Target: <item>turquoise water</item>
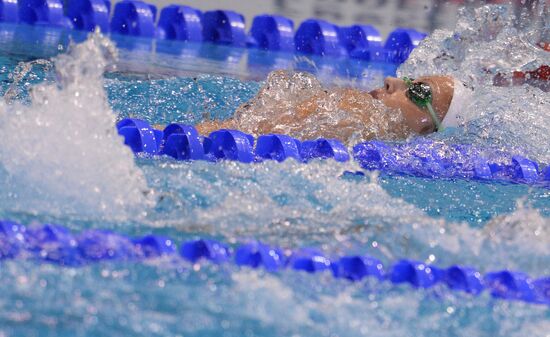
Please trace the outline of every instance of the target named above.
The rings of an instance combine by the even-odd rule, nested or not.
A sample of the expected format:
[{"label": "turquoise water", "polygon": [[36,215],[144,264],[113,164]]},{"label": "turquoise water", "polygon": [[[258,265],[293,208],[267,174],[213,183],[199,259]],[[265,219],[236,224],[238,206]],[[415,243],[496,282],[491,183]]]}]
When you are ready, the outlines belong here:
[{"label": "turquoise water", "polygon": [[[87,47],[49,65],[36,65],[17,83],[15,100],[24,104],[1,108],[0,117],[0,216],[26,224],[55,222],[78,232],[88,228],[111,229],[127,235],[159,234],[171,236],[178,242],[197,237],[217,238],[231,244],[253,238],[286,248],[315,247],[331,255],[361,253],[377,257],[387,264],[405,257],[445,267],[456,264],[473,266],[483,272],[504,269],[521,270],[536,278],[550,274],[550,193],[547,188],[505,183],[485,183],[462,180],[432,180],[399,175],[369,174],[365,177],[342,177],[343,172],[360,170],[356,164],[319,161],[305,165],[291,161],[249,165],[238,163],[177,162],[167,158],[134,158],[114,131],[114,120],[135,116],[160,125],[170,122],[195,123],[203,119],[206,109],[212,118],[227,119],[238,106],[255,95],[267,70],[249,66],[247,54],[232,63],[220,62],[220,55],[240,55],[240,51],[211,46],[210,51],[181,48],[191,58],[141,50],[121,50],[116,69],[108,65],[106,75],[92,61],[102,64],[100,41],[88,41]],[[289,270],[274,273],[203,262],[195,266],[178,259],[165,258],[144,263],[104,263],[76,268],[65,268],[23,259],[0,262],[0,336],[96,336],[100,335],[179,336],[547,336],[550,326],[550,311],[547,306],[495,300],[487,292],[478,297],[450,291],[443,286],[422,290],[368,280],[357,283],[333,279],[329,273],[312,275]],[[2,94],[13,88],[13,71],[19,62],[52,56],[65,49],[42,38],[24,43],[4,41],[0,68]],[[353,83],[361,87],[373,87],[390,68],[362,65],[361,79],[346,75],[350,62],[334,60],[311,66],[328,84]],[[47,39],[57,41],[67,37],[53,34]],[[143,46],[144,40],[125,43]],[[72,79],[65,84],[59,78]]]}]

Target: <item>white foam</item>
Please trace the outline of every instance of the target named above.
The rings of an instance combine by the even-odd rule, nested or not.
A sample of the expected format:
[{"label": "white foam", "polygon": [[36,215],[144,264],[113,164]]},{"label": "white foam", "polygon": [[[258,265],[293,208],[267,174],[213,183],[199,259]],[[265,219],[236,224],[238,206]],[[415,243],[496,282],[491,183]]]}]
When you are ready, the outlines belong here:
[{"label": "white foam", "polygon": [[540,64],[550,64],[550,54],[535,45],[540,37],[549,32],[549,28],[541,29],[545,15],[540,16],[525,27],[517,27],[517,20],[509,6],[492,5],[473,8],[463,9],[454,31],[437,30],[428,37],[412,52],[410,58],[398,69],[398,75],[416,77],[435,74],[451,75],[474,88],[474,94],[470,102],[465,102],[460,113],[463,122],[459,131],[451,141],[456,142],[468,142],[483,146],[495,146],[512,150],[544,163],[550,162],[550,152],[548,148],[550,141],[550,93],[529,85],[502,88],[493,86],[494,77],[499,73],[511,76],[512,72],[518,70],[528,71],[537,69]]},{"label": "white foam", "polygon": [[111,42],[97,33],[91,35],[85,43],[71,46],[69,53],[58,56],[54,61],[58,80],[55,84],[41,84],[32,88],[30,106],[17,102],[10,104],[0,101],[0,171],[5,179],[0,197],[4,209],[11,211],[36,212],[48,214],[123,218],[147,207],[148,201],[144,194],[148,189],[144,176],[135,164],[133,155],[115,129],[115,115],[110,108],[103,87],[103,72],[109,61],[116,57],[116,50]]}]

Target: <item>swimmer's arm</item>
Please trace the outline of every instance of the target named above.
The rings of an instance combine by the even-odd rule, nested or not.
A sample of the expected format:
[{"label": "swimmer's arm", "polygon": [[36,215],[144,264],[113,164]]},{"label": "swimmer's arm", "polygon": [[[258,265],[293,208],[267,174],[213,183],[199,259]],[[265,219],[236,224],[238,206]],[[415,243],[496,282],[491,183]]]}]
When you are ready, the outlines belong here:
[{"label": "swimmer's arm", "polygon": [[195,127],[199,133],[206,136],[215,131],[222,129],[235,129],[235,123],[233,119],[231,119],[233,118],[222,121],[212,120],[207,120],[195,125]]},{"label": "swimmer's arm", "polygon": [[[243,130],[243,131],[256,134],[281,133],[280,127],[292,125],[297,126],[306,124],[308,118],[314,118],[320,109],[324,109],[319,105],[325,102],[328,95],[337,94],[340,98],[335,108],[348,111],[356,111],[355,116],[358,118],[342,120],[330,130],[322,130],[325,134],[319,134],[318,137],[345,138],[350,131],[357,128],[357,123],[369,124],[370,113],[365,108],[365,99],[373,99],[368,93],[353,89],[348,88],[344,89],[326,90],[319,94],[309,97],[293,106],[293,114],[283,114],[279,116],[272,116],[268,119],[260,121],[255,126],[254,130]],[[239,124],[235,118],[231,118],[223,121],[207,120],[194,126],[200,134],[207,136],[212,132],[221,129],[238,129]],[[240,118],[248,118],[247,114],[237,113]],[[162,130],[165,126],[155,125],[155,128]]]}]

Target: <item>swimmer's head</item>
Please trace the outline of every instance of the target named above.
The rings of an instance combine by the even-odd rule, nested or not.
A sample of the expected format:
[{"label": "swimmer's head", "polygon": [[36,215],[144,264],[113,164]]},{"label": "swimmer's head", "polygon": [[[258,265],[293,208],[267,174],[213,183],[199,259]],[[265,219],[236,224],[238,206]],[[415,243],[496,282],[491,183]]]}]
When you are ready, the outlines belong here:
[{"label": "swimmer's head", "polygon": [[[400,109],[403,114],[409,128],[415,132],[420,134],[424,134],[432,132],[436,130],[436,126],[427,109],[411,99],[407,92],[409,85],[405,80],[391,77],[387,77],[384,82],[384,87],[371,91],[370,94],[376,99],[381,100],[387,107]],[[412,83],[423,83],[429,86],[431,90],[431,104],[439,120],[443,120],[450,106],[453,97],[454,87],[454,81],[452,77],[444,76],[428,76],[415,79]]]}]

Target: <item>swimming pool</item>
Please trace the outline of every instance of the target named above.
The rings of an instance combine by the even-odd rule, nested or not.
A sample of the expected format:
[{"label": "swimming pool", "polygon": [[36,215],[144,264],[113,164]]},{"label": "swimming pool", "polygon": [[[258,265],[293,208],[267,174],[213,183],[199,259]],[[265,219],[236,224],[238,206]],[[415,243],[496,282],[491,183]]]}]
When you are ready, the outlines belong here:
[{"label": "swimming pool", "polygon": [[[161,124],[171,122],[194,123],[202,119],[205,106],[216,117],[224,118],[256,93],[269,66],[249,67],[249,52],[216,46],[182,48],[177,56],[151,52],[147,49],[121,50],[117,69],[110,69],[103,78],[102,67],[111,53],[109,42],[97,37],[80,50],[57,60],[55,66],[38,64],[22,79],[14,96],[28,103],[9,109],[2,105],[0,153],[0,217],[26,224],[58,223],[77,233],[89,229],[109,229],[128,236],[164,235],[179,243],[201,237],[219,240],[233,247],[252,239],[292,250],[310,246],[332,256],[367,254],[389,265],[403,257],[445,267],[455,264],[471,266],[483,272],[505,269],[523,271],[536,278],[550,275],[549,228],[550,192],[543,186],[457,179],[429,179],[399,174],[367,172],[365,176],[343,176],[344,172],[362,170],[356,162],[317,161],[308,163],[267,161],[251,165],[235,162],[176,161],[166,157],[134,156],[116,134],[115,121],[130,116]],[[495,299],[486,292],[478,296],[452,291],[440,284],[425,290],[366,278],[356,283],[333,278],[330,272],[312,274],[290,270],[274,272],[203,261],[195,265],[171,256],[143,261],[106,261],[74,268],[39,262],[33,256],[1,261],[0,335],[96,336],[101,335],[186,336],[435,336],[446,335],[515,336],[546,336],[550,330],[549,306]],[[58,54],[59,31],[44,35],[29,26],[19,35],[8,28],[3,36],[32,36],[32,42],[20,44],[17,38],[3,40],[2,76],[3,94],[13,82],[13,71],[18,62]],[[313,67],[328,84],[351,83],[369,88],[393,71],[390,67],[321,60]],[[539,162],[549,162],[545,139],[530,144],[526,151]],[[477,145],[494,145],[509,138],[470,138],[445,133],[443,141],[470,140]],[[347,76],[355,65],[367,77]],[[144,41],[127,39],[132,46]],[[55,83],[61,78],[70,82]]]}]

